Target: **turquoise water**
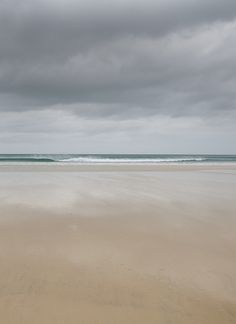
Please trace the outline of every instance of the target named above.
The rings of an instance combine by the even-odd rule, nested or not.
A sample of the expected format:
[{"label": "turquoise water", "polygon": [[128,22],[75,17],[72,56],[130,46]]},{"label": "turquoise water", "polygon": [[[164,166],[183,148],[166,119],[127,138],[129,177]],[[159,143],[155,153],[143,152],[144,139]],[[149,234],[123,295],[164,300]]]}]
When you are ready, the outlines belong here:
[{"label": "turquoise water", "polygon": [[127,154],[0,154],[0,164],[37,163],[49,163],[72,164],[179,164],[202,163],[236,163],[236,155],[208,155],[200,154],[196,155],[186,154]]}]

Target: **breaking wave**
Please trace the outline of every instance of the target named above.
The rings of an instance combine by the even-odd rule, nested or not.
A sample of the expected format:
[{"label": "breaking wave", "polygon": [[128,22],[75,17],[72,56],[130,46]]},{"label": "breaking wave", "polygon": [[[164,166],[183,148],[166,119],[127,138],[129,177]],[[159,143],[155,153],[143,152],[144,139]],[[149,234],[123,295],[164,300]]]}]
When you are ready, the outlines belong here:
[{"label": "breaking wave", "polygon": [[46,163],[67,164],[169,164],[214,163],[222,163],[227,162],[236,163],[236,155],[195,155],[159,154],[136,154],[138,155],[130,154],[14,154],[0,154],[0,164],[29,164],[38,163],[42,164]]}]

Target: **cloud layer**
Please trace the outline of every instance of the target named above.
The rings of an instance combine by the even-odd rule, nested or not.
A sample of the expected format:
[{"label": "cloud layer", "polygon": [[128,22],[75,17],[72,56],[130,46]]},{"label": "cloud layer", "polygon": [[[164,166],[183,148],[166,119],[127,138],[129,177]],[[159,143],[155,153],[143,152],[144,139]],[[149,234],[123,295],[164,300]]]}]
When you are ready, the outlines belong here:
[{"label": "cloud layer", "polygon": [[[208,140],[206,147],[202,145],[202,150],[209,150],[214,137],[220,138],[218,151],[222,151],[223,145],[232,150],[233,146],[228,145],[228,134],[232,134],[232,121],[235,121],[236,89],[236,0],[210,0],[106,1],[41,0],[3,0],[0,4],[0,138],[3,151],[9,143],[16,149],[14,138],[20,134],[23,140],[20,150],[31,149],[31,144],[36,145],[36,149],[48,150],[53,148],[42,141],[42,136],[49,137],[54,133],[51,143],[61,140],[63,150],[69,146],[71,150],[82,149],[72,141],[73,136],[83,133],[89,149],[93,151],[95,147],[91,142],[96,142],[96,149],[112,150],[115,142],[118,150],[128,150],[125,139],[132,145],[136,138],[142,138],[141,146],[135,150],[145,151],[146,144],[152,142],[150,150],[167,150],[175,150],[178,145],[170,140],[177,131],[182,151],[187,150],[191,147],[190,143],[182,144],[187,129],[190,137],[193,141],[200,130]],[[29,132],[34,133],[35,141],[29,145],[26,138]],[[73,120],[73,126],[64,127],[68,118]],[[121,133],[123,137],[120,144],[118,139]],[[106,147],[107,137],[111,139]],[[155,143],[161,138],[159,146]],[[65,140],[61,139],[63,133]]]}]

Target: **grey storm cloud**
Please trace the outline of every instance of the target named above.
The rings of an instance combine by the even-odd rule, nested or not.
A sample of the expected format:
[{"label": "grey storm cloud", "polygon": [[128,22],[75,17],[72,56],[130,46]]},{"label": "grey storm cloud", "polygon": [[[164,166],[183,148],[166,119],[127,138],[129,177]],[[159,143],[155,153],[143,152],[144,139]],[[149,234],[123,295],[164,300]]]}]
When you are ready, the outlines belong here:
[{"label": "grey storm cloud", "polygon": [[236,67],[236,0],[180,0],[140,1],[136,0],[118,1],[77,1],[1,0],[0,8],[0,110],[38,110],[52,108],[69,110],[75,113],[95,117],[114,116],[125,119],[133,115],[138,116],[150,115],[160,113],[170,115],[192,115],[218,114],[222,111],[234,111],[236,101],[235,87],[236,83],[235,71]]},{"label": "grey storm cloud", "polygon": [[0,152],[13,153],[40,152],[57,153],[61,152],[92,153],[171,153],[230,153],[235,152],[235,145],[232,140],[236,135],[236,0],[85,0],[0,0]]}]

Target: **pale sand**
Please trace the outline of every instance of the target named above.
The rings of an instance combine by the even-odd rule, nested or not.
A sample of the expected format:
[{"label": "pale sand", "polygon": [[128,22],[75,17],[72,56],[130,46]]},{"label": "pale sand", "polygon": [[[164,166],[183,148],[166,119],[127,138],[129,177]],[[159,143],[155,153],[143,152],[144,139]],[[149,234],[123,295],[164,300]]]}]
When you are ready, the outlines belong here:
[{"label": "pale sand", "polygon": [[116,323],[139,324],[213,324],[236,323],[236,166],[181,167],[173,166],[161,167],[154,170],[140,167],[139,172],[131,172],[130,167],[108,167],[111,172],[106,172],[106,166],[98,166],[100,172],[80,172],[88,169],[73,170],[74,167],[35,166],[3,167],[0,173],[0,323],[9,324],[85,324],[111,324]]}]

